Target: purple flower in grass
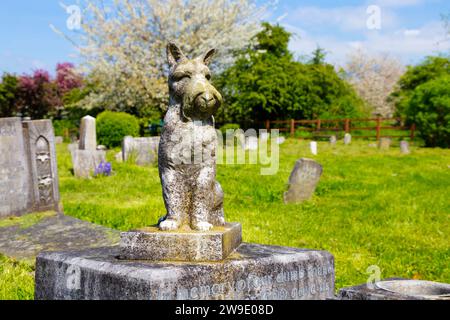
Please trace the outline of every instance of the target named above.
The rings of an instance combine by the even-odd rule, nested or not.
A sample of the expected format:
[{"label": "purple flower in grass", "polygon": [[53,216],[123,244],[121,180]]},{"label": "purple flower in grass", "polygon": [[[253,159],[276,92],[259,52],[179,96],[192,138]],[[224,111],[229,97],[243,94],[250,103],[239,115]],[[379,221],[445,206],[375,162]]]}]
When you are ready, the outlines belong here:
[{"label": "purple flower in grass", "polygon": [[112,171],[112,166],[110,162],[101,161],[100,163],[95,170],[94,175],[95,176],[102,175],[106,176],[110,176]]}]

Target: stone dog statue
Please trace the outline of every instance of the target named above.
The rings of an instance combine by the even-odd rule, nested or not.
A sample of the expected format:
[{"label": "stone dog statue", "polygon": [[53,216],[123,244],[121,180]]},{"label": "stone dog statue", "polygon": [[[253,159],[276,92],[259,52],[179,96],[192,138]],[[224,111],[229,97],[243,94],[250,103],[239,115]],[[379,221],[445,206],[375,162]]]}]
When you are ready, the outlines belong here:
[{"label": "stone dog statue", "polygon": [[167,54],[169,66],[169,107],[165,117],[159,147],[159,172],[162,185],[163,195],[167,214],[159,220],[159,226],[160,230],[176,230],[182,227],[189,227],[193,230],[200,231],[210,230],[214,226],[221,226],[225,224],[223,208],[223,192],[221,186],[216,180],[216,156],[217,136],[214,126],[214,114],[222,104],[222,96],[210,82],[211,75],[208,66],[217,50],[212,49],[203,56],[189,60],[175,44],[169,43],[167,47]]}]

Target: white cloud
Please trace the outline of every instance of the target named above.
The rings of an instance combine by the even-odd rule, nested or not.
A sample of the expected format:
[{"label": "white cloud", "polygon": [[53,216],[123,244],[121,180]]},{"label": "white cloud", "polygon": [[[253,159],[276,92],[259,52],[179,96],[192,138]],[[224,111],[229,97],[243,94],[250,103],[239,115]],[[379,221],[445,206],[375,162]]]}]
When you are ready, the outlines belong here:
[{"label": "white cloud", "polygon": [[438,20],[427,24],[418,29],[398,29],[392,32],[374,31],[367,31],[362,40],[342,40],[334,36],[324,35],[312,35],[303,29],[287,24],[283,24],[288,31],[295,32],[300,37],[292,38],[289,48],[299,55],[303,55],[310,54],[318,45],[323,48],[328,52],[327,61],[337,65],[343,65],[348,54],[357,48],[363,49],[370,53],[378,54],[385,53],[396,57],[401,61],[406,64],[416,63],[424,57],[428,55],[432,55],[442,52],[450,52],[450,41],[443,41],[444,37],[444,33],[442,25]]},{"label": "white cloud", "polygon": [[[369,6],[350,6],[331,8],[323,8],[312,6],[305,7],[300,7],[293,12],[287,19],[290,24],[296,24],[304,26],[329,27],[337,28],[343,31],[363,31],[367,29],[367,21],[370,15],[366,11]],[[392,28],[396,27],[398,23],[398,19],[395,13],[390,10],[381,8],[381,28]]]}]

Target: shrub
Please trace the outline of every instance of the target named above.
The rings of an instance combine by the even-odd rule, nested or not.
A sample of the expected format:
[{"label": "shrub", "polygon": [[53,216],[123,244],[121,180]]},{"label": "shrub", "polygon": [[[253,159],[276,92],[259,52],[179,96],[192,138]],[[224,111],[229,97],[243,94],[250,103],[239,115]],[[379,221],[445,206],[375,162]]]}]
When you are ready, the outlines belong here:
[{"label": "shrub", "polygon": [[138,119],[130,114],[119,112],[104,111],[98,115],[97,120],[97,136],[100,144],[104,145],[108,147],[113,147],[120,146],[122,141],[125,136],[138,136],[140,127]]},{"label": "shrub", "polygon": [[406,110],[408,121],[415,123],[419,132],[419,136],[423,139],[427,147],[450,147],[450,75],[446,75],[420,85],[414,90]]},{"label": "shrub", "polygon": [[62,119],[64,120],[53,120],[53,125],[55,133],[55,136],[61,136],[67,139],[73,134],[76,134],[78,130],[77,126],[71,121],[67,119]]},{"label": "shrub", "polygon": [[223,135],[225,135],[227,130],[235,130],[240,129],[240,126],[237,124],[231,123],[223,125],[223,126],[219,128],[221,129],[219,129]]}]

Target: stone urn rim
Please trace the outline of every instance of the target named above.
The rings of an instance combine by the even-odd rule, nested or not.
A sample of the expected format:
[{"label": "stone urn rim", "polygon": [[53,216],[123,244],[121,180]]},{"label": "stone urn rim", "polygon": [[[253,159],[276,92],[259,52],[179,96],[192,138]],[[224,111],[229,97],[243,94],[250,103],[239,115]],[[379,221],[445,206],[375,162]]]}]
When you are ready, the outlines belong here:
[{"label": "stone urn rim", "polygon": [[376,282],[375,285],[379,289],[394,293],[412,296],[432,298],[441,298],[450,299],[450,284],[424,280],[385,280]]}]

